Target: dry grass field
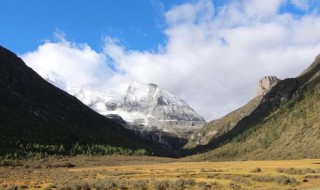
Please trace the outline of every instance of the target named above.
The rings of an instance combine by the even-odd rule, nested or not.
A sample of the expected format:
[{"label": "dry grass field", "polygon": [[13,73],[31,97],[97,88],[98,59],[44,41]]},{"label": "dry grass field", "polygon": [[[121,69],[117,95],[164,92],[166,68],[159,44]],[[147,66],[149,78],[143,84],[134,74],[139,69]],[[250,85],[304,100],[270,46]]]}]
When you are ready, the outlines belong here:
[{"label": "dry grass field", "polygon": [[99,157],[77,156],[76,157],[50,158],[22,161],[15,166],[0,166],[0,189],[99,189],[156,189],[160,190],[165,189],[254,189],[261,190],[288,189],[320,189],[320,160],[266,161],[213,162],[185,162],[175,159],[151,157],[131,157],[117,156]]}]

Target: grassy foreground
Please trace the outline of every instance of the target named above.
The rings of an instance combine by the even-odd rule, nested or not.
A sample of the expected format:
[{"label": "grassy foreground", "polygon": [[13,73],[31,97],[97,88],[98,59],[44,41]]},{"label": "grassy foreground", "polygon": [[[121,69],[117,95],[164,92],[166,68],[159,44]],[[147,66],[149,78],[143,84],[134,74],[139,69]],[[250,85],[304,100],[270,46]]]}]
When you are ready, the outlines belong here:
[{"label": "grassy foreground", "polygon": [[98,156],[74,156],[76,157],[49,158],[34,160],[25,160],[19,163],[15,166],[0,166],[0,189],[142,189],[237,189],[260,189],[264,190],[283,189],[320,189],[320,160],[301,160],[279,161],[250,161],[228,162],[184,162],[180,160],[154,157]]}]

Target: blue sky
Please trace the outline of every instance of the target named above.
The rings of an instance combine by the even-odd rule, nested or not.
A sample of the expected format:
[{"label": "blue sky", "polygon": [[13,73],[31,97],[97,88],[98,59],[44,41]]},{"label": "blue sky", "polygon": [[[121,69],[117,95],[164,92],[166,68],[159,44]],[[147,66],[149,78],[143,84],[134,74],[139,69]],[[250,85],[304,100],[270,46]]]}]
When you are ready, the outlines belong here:
[{"label": "blue sky", "polygon": [[181,4],[186,1],[178,0],[167,0],[163,1],[153,0],[139,0],[135,1],[129,0],[65,0],[1,0],[0,25],[2,26],[0,32],[0,43],[16,52],[21,53],[37,48],[43,41],[52,37],[53,32],[58,30],[63,31],[70,40],[82,43],[87,43],[97,50],[102,47],[101,40],[105,35],[116,37],[129,48],[142,50],[155,48],[159,44],[164,43],[163,27],[165,27],[162,12],[168,9],[175,4]]},{"label": "blue sky", "polygon": [[[0,44],[18,53],[23,53],[35,49],[47,39],[52,39],[54,32],[61,31],[66,34],[68,39],[79,43],[88,43],[93,48],[97,50],[102,49],[101,39],[107,36],[111,36],[121,41],[128,49],[145,50],[156,49],[160,43],[161,46],[167,41],[163,32],[166,25],[165,19],[163,13],[173,7],[188,2],[195,2],[195,0],[139,0],[135,1],[129,0],[90,0],[92,1],[83,0],[1,0],[2,8],[0,15],[0,25],[2,26],[0,32]],[[293,13],[298,16],[309,13],[307,11],[299,9],[289,3],[281,7],[280,11]],[[218,7],[228,3],[231,0],[213,0],[214,5]],[[309,1],[315,6],[320,3],[316,1]]]},{"label": "blue sky", "polygon": [[112,36],[118,38],[130,48],[142,50],[155,48],[159,44],[163,44],[165,39],[162,30],[165,24],[162,12],[176,4],[181,4],[186,1],[180,0],[167,0],[163,1],[153,0],[140,0],[136,1],[128,0],[94,0],[90,1],[84,0],[20,0],[1,0],[3,8],[0,13],[0,22],[1,26],[0,35],[0,43],[16,52],[21,53],[34,49],[45,40],[52,37],[53,32],[58,31],[62,31],[67,35],[69,39],[81,43],[89,43],[93,48],[98,49],[102,47],[101,40],[105,35]]},{"label": "blue sky", "polygon": [[247,102],[255,96],[255,92],[259,79],[268,75],[275,75],[280,78],[295,77],[311,64],[315,56],[320,53],[320,0],[314,0],[134,0],[5,0],[1,0],[0,21],[0,44],[20,55],[26,63],[43,77],[57,75],[66,82],[97,90],[116,87],[129,81],[134,81],[157,84],[185,101],[208,120],[222,116]]}]

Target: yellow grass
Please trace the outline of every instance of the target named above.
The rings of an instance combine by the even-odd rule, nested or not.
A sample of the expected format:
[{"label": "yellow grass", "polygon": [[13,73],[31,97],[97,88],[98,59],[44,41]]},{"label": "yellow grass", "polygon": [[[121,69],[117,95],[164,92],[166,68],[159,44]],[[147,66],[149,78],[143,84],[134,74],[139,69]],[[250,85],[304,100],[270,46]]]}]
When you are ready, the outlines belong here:
[{"label": "yellow grass", "polygon": [[[61,185],[75,182],[76,181],[86,181],[90,184],[93,180],[120,180],[124,181],[128,188],[132,190],[131,182],[141,180],[146,180],[149,189],[152,189],[152,184],[154,180],[160,181],[165,180],[173,183],[178,179],[195,179],[196,183],[205,182],[206,186],[196,184],[192,185],[185,185],[183,189],[235,189],[239,188],[244,189],[259,189],[263,190],[284,189],[320,189],[320,160],[258,161],[220,162],[181,162],[180,160],[170,159],[165,160],[166,164],[162,158],[145,157],[141,158],[139,163],[139,157],[126,159],[122,157],[98,157],[95,161],[84,157],[78,158],[71,158],[64,160],[59,159],[60,162],[66,161],[74,163],[79,166],[72,168],[46,168],[45,165],[49,162],[54,162],[51,160],[41,161],[41,169],[34,169],[31,163],[30,168],[23,166],[13,168],[7,167],[0,167],[0,188],[7,188],[15,185],[20,186],[24,184],[30,189],[43,188],[54,184],[58,189]],[[254,176],[274,177],[285,176],[296,179],[296,183],[285,184],[281,184],[274,181],[262,182],[253,180]],[[304,170],[308,168],[316,172],[295,174],[280,173],[279,168],[287,169],[291,168]],[[261,172],[255,172],[257,168],[261,168]],[[93,162],[99,163],[95,167]],[[25,163],[30,165],[30,161]]]}]

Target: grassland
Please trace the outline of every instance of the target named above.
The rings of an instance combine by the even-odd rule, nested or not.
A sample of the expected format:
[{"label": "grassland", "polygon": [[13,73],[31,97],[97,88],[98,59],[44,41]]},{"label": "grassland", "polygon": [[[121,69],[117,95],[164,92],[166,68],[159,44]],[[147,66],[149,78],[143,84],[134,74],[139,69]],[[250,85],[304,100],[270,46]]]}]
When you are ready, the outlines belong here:
[{"label": "grassland", "polygon": [[186,162],[182,160],[175,159],[151,157],[101,156],[77,156],[73,157],[52,157],[35,160],[25,160],[18,163],[14,166],[0,166],[0,189],[110,189],[199,189],[259,189],[263,190],[284,189],[320,189],[320,160],[264,161],[215,162]]},{"label": "grassland", "polygon": [[316,159],[320,158],[320,128],[320,119],[319,115],[320,101],[320,85],[317,88],[307,91],[297,98],[291,100],[257,122],[253,120],[259,117],[260,112],[256,113],[255,117],[251,116],[250,120],[243,121],[238,127],[238,129],[247,129],[240,132],[241,131],[236,131],[234,136],[220,145],[216,148],[202,154],[192,155],[189,160],[198,161],[202,161],[207,160],[211,161],[236,160],[274,160],[301,159],[312,158]]}]

